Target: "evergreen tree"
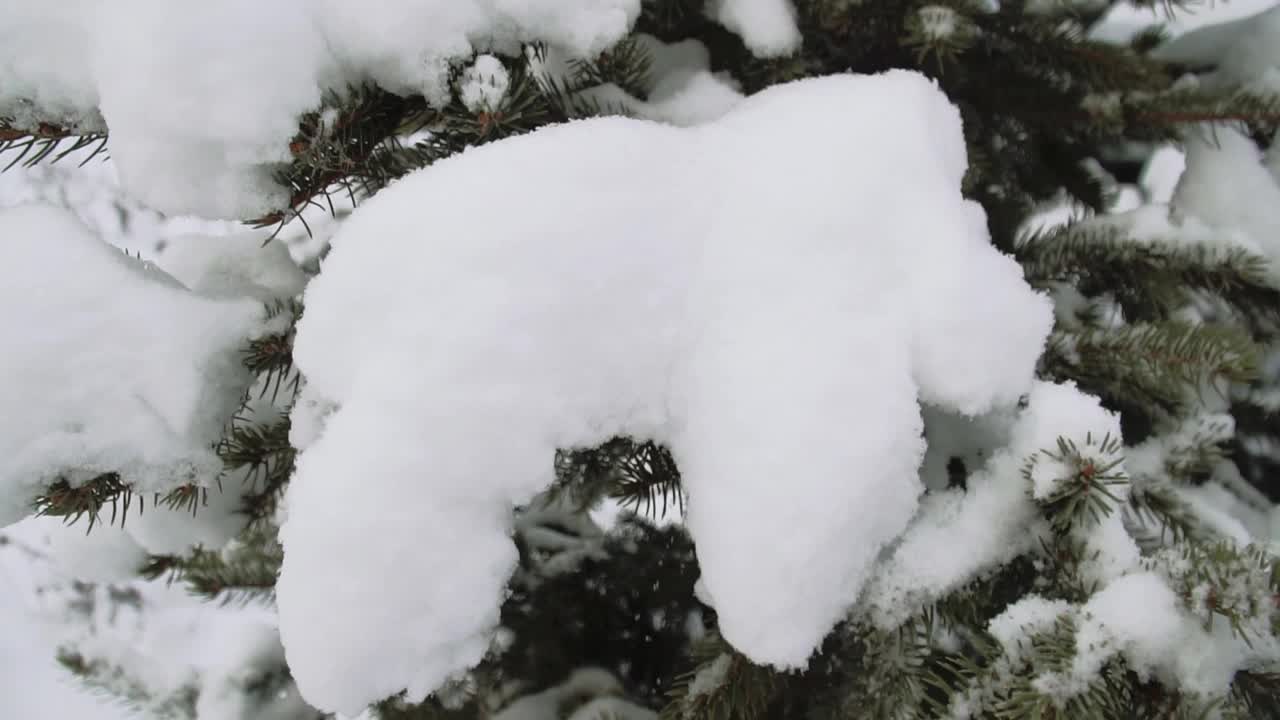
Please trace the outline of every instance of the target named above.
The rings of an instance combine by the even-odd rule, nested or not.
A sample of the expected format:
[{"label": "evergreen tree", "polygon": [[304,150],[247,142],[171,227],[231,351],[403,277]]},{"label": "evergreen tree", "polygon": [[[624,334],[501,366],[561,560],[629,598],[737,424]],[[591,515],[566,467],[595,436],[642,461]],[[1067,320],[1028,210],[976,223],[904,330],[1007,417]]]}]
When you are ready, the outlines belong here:
[{"label": "evergreen tree", "polygon": [[[165,212],[237,219],[265,230],[149,261],[121,256],[100,284],[74,268],[60,278],[26,276],[93,253],[91,232],[41,210],[0,211],[0,232],[14,238],[1,311],[16,348],[0,366],[6,422],[0,424],[0,524],[33,514],[63,519],[89,543],[128,543],[128,569],[206,598],[274,609],[280,581],[283,638],[250,636],[214,671],[159,689],[87,640],[59,653],[68,670],[157,717],[332,717],[363,697],[367,719],[1088,717],[1280,717],[1280,422],[1280,134],[1280,10],[1168,39],[1157,26],[1120,40],[1107,36],[1109,2],[834,0],[567,0],[542,11],[484,9],[493,3],[383,3],[376,9],[247,12],[247,2],[180,16],[140,1],[109,21],[71,3],[19,2],[0,37],[91,38],[93,80],[82,80],[75,42],[0,48],[0,156],[10,168],[112,155],[126,190]],[[903,149],[893,138],[848,136],[871,126],[816,115],[819,77],[897,70],[926,76],[956,109],[968,168],[952,191],[981,206],[991,247],[939,261],[945,240],[895,250],[892,283],[949,308],[905,356],[887,336],[843,370],[853,376],[901,361],[966,376],[919,391],[924,443],[917,488],[884,483],[894,464],[869,465],[848,482],[870,488],[849,521],[841,492],[815,499],[805,473],[847,450],[911,435],[882,433],[893,414],[777,443],[812,455],[760,491],[747,480],[704,481],[698,449],[666,446],[646,415],[563,437],[544,459],[555,479],[535,493],[488,488],[480,478],[542,448],[500,426],[476,427],[421,379],[448,362],[483,366],[485,358],[437,344],[416,357],[387,352],[362,376],[343,365],[403,339],[369,330],[375,310],[407,338],[520,336],[555,304],[467,265],[493,256],[441,250],[375,260],[408,244],[488,247],[491,227],[530,227],[531,243],[559,233],[610,236],[593,184],[626,194],[615,223],[675,232],[686,246],[718,231],[688,224],[653,180],[684,189],[714,131],[742,134],[743,169],[797,215],[810,209],[805,192],[895,220],[866,199],[919,195],[919,207],[891,209],[943,220],[909,227],[950,232],[965,219],[936,197],[929,163],[879,161],[878,146]],[[667,340],[614,307],[610,289],[632,287],[616,267],[593,276],[512,242],[495,255],[573,299],[599,294],[600,323],[575,334],[530,335],[529,365],[566,363],[590,378],[594,362],[661,363]],[[463,597],[469,629],[430,617],[447,587],[477,588],[452,565],[503,561],[431,542],[485,536],[492,500],[517,498],[509,524],[516,563],[501,597]],[[405,307],[404,296],[377,269],[406,262],[423,284],[455,282],[534,309],[501,327],[473,307]],[[807,542],[806,520],[872,526],[905,508],[911,520],[887,533],[860,529],[785,576],[773,561]],[[1052,328],[1036,347],[1035,380],[1018,387],[1020,330],[1048,306],[1006,287],[995,253],[1016,262],[1027,285],[1052,301]],[[508,225],[477,216],[471,229],[392,215],[417,203],[448,205],[479,194]],[[760,598],[714,596],[699,561],[759,567]],[[907,75],[887,75],[851,102],[868,116],[912,108]],[[797,635],[826,620],[750,613],[825,603],[832,587],[849,592],[816,648]],[[1168,197],[1141,196],[1142,182],[1171,143],[1186,150],[1186,169]],[[437,587],[361,587],[344,559],[350,536],[357,561],[385,573],[435,577]],[[950,116],[892,118],[926,148],[944,168]],[[483,431],[490,450],[461,471],[430,455],[432,430],[465,445]],[[695,217],[730,228],[769,196],[744,192]],[[619,267],[655,267],[676,287],[689,278],[652,243]],[[761,332],[786,329],[765,316],[803,277],[762,282]],[[594,164],[612,145],[585,139],[593,127],[639,147],[631,163]],[[819,344],[777,350],[783,368],[825,371]],[[802,154],[816,145],[862,148],[871,171]],[[141,20],[156,35],[128,51],[95,37]],[[638,335],[621,359],[577,347],[578,337]],[[511,187],[584,189],[550,209],[520,200]],[[71,598],[138,605],[119,585],[77,584]],[[734,559],[706,539],[731,522],[748,541]],[[823,398],[802,398],[766,426],[792,433],[790,413],[828,407]],[[846,321],[917,322],[890,302]],[[336,59],[323,65],[301,26],[316,22]],[[799,256],[812,225],[779,210]],[[377,448],[377,457],[341,455],[339,431]],[[476,387],[475,406],[520,396],[521,389]],[[333,645],[351,626],[368,633],[369,649]],[[784,379],[765,372],[753,381],[783,388],[761,396],[791,402]],[[774,159],[795,157],[805,176],[775,177]],[[741,348],[745,354],[808,336],[799,331]],[[618,114],[633,124],[548,126]],[[674,161],[648,166],[647,149],[670,147]],[[952,386],[996,383],[981,401]],[[751,135],[774,112],[785,132]],[[453,473],[478,491],[427,482]],[[1070,222],[1045,222],[1046,207],[1070,211]],[[439,26],[463,27],[463,51]],[[856,238],[871,263],[878,238]],[[422,237],[387,238],[409,226]]]}]

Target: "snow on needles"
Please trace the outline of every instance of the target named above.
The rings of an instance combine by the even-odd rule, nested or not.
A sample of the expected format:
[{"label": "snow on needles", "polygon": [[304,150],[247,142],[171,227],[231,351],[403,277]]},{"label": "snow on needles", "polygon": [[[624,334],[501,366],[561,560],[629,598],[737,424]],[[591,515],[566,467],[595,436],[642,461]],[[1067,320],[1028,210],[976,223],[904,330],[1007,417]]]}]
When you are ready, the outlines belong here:
[{"label": "snow on needles", "polygon": [[250,380],[240,361],[241,344],[259,327],[264,309],[258,301],[215,300],[194,295],[162,271],[134,259],[94,237],[70,212],[45,206],[24,206],[0,211],[0,239],[6,258],[0,269],[0,327],[10,342],[0,354],[0,407],[6,408],[0,431],[0,527],[25,517],[36,494],[58,478],[76,484],[113,471],[142,491],[161,490],[186,481],[209,482],[222,468],[212,449]]},{"label": "snow on needles", "polygon": [[[356,714],[368,703],[406,689],[417,699],[482,658],[490,644],[506,582],[516,562],[511,511],[551,483],[555,448],[591,446],[621,433],[665,442],[681,467],[704,587],[728,641],[759,663],[799,667],[856,597],[881,549],[904,530],[916,509],[924,444],[918,401],[970,415],[1013,404],[1028,387],[1052,320],[1050,302],[1027,287],[1017,264],[990,247],[982,210],[959,194],[966,163],[958,111],[921,75],[897,71],[875,76],[837,76],[776,86],[749,98],[714,123],[686,129],[620,117],[584,120],[475,148],[408,177],[364,204],[348,220],[307,293],[294,351],[312,394],[338,406],[299,459],[281,534],[286,556],[277,588],[283,643],[303,696],[323,709]],[[638,204],[663,212],[635,214]]]},{"label": "snow on needles", "polygon": [[48,118],[84,128],[109,127],[112,153],[124,186],[143,201],[167,213],[250,218],[285,205],[287,192],[272,180],[272,169],[289,160],[288,141],[296,133],[300,114],[318,107],[324,93],[372,82],[394,93],[423,95],[437,105],[448,101],[449,66],[487,48],[513,53],[521,42],[539,40],[577,57],[592,57],[623,37],[639,13],[640,0],[368,0],[356,4],[334,0],[222,0],[204,3],[177,3],[166,0],[117,0],[107,3],[78,0],[6,0],[0,32],[0,115],[26,126]]},{"label": "snow on needles", "polygon": [[[968,491],[953,490],[931,494],[893,552],[881,561],[862,601],[875,624],[890,630],[931,602],[971,580],[975,575],[995,568],[1036,545],[1041,522],[1024,473],[1028,458],[1036,457],[1037,465],[1046,459],[1041,451],[1054,447],[1061,436],[1083,445],[1088,437],[1109,433],[1119,437],[1119,418],[1102,408],[1098,399],[1080,392],[1073,384],[1035,383],[1027,397],[1027,406],[1012,423],[1009,442],[968,480]],[[1108,535],[1096,548],[1101,563],[1130,556],[1131,540]]]}]

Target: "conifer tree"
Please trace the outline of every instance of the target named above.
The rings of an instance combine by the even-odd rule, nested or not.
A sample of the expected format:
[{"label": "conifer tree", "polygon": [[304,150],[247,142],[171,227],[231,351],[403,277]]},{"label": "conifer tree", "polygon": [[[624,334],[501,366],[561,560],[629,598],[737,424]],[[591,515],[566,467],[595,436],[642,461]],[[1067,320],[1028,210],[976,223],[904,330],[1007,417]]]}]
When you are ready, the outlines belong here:
[{"label": "conifer tree", "polygon": [[[875,718],[1275,718],[1280,710],[1280,166],[1280,9],[1168,39],[1158,25],[1119,40],[1107,34],[1111,3],[1020,0],[569,0],[495,10],[486,2],[285,3],[265,11],[237,1],[190,15],[137,1],[112,20],[73,3],[19,0],[0,37],[55,37],[56,45],[0,47],[0,166],[64,166],[111,156],[125,192],[162,212],[236,220],[258,229],[181,255],[102,260],[92,232],[47,208],[0,210],[0,235],[13,246],[0,304],[15,349],[1,364],[0,523],[52,516],[92,543],[124,543],[136,578],[183,588],[209,603],[239,602],[280,617],[211,672],[159,687],[92,642],[64,647],[58,659],[72,673],[154,717],[626,719]],[[778,335],[737,349],[773,358],[719,414],[649,416],[646,380],[608,385],[614,416],[573,418],[548,446],[525,439],[524,388],[473,383],[515,341],[529,364],[511,378],[607,377],[666,362],[682,328],[629,313],[630,301],[663,308],[667,284],[636,300],[629,267],[695,296],[716,328],[758,292],[748,323]],[[868,343],[832,377],[908,373],[921,425],[890,433],[898,405],[868,396],[852,427],[838,409],[818,433],[800,437],[833,402],[794,394],[785,373],[827,373],[844,346],[813,341],[874,320]],[[859,291],[853,315],[788,303],[794,289],[832,280],[786,274],[847,216],[873,236],[824,238],[841,281],[910,288],[923,310]],[[712,273],[728,254],[678,254],[725,228],[744,233],[775,204],[780,220],[758,247],[786,250],[752,293]],[[847,467],[857,503],[804,477],[866,445],[887,454],[923,431],[922,456],[903,451],[916,485],[889,482],[897,461]],[[666,402],[714,404],[715,377],[747,371],[728,355],[699,355]],[[1185,149],[1186,169],[1166,198],[1136,191],[1169,146]],[[484,485],[523,457],[542,457],[537,492]],[[580,236],[629,254],[561,264],[554,238]],[[700,149],[733,135],[743,178],[706,170]],[[948,195],[934,193],[954,127],[968,163]],[[116,582],[62,590],[82,604],[138,603]],[[759,490],[746,458],[771,462],[772,446],[805,451]],[[438,219],[479,195],[489,211],[465,227]],[[448,588],[485,588],[497,573],[505,588],[442,607]],[[857,136],[881,113],[910,140]],[[460,409],[492,403],[513,417],[484,425]],[[851,531],[813,551],[807,522]],[[608,244],[624,224],[654,235],[650,245]],[[717,465],[689,437],[712,443],[740,441]],[[847,246],[884,267],[844,273]],[[640,338],[617,353],[592,350],[595,337]],[[594,318],[593,327],[534,332],[559,318]],[[838,605],[834,623],[781,611]],[[776,436],[756,436],[749,419],[765,406]],[[429,298],[482,298],[473,306],[416,306]],[[381,573],[435,581],[367,587]],[[474,398],[426,382],[437,370]],[[958,118],[931,111],[932,86]],[[595,161],[635,139],[626,161]],[[977,232],[991,246],[948,249]],[[899,347],[893,327],[925,327]],[[135,43],[100,38],[136,25]],[[1069,222],[1045,222],[1046,207],[1070,212]],[[759,597],[724,597],[733,588],[760,588]],[[598,401],[556,397],[571,411]],[[854,147],[868,167],[841,164]],[[690,179],[739,189],[719,195]],[[881,160],[880,145],[912,156]],[[955,238],[910,238],[920,228]]]}]

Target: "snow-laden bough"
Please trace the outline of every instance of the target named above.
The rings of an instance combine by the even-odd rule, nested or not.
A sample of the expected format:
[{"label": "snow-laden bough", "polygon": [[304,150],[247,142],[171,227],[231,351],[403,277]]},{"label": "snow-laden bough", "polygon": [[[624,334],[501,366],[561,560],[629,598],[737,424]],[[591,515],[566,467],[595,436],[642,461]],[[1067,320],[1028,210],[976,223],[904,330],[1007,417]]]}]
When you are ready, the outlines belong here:
[{"label": "snow-laden bough", "polygon": [[908,526],[921,491],[921,401],[969,415],[1012,404],[1028,389],[1052,319],[1049,301],[1029,289],[1017,264],[990,247],[982,210],[959,193],[966,162],[959,114],[930,80],[899,70],[876,76],[836,76],[776,86],[749,98],[715,122],[687,129],[622,118],[585,119],[470,150],[408,177],[354,212],[306,295],[294,353],[311,395],[338,407],[299,457],[281,533],[286,556],[277,588],[284,646],[301,691],[316,706],[349,714],[403,689],[420,698],[485,654],[516,555],[511,511],[551,483],[555,448],[590,446],[619,434],[654,439],[670,447],[681,469],[704,588],[726,639],[756,662],[799,668],[856,598],[878,553]]}]

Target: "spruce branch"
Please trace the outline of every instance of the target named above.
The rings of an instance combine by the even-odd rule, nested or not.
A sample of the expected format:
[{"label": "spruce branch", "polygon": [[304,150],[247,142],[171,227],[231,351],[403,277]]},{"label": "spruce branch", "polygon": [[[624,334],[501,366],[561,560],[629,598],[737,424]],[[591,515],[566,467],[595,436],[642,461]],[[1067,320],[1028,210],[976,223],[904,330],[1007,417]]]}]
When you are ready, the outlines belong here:
[{"label": "spruce branch", "polygon": [[419,703],[410,703],[404,700],[402,695],[383,700],[373,706],[373,715],[376,720],[483,720],[488,716],[474,699],[457,708],[447,707],[435,697],[430,697]]},{"label": "spruce branch", "polygon": [[1180,130],[1184,126],[1208,123],[1240,123],[1259,128],[1274,128],[1280,124],[1280,95],[1256,93],[1246,88],[1239,88],[1209,92],[1197,88],[1179,89],[1156,93],[1134,93],[1124,98],[1124,113],[1127,127],[1156,137],[1163,133]]},{"label": "spruce branch", "polygon": [[264,398],[270,389],[273,404],[277,401],[282,387],[288,388],[291,399],[296,397],[302,377],[295,371],[292,353],[296,325],[302,313],[301,304],[295,301],[274,303],[268,307],[268,319],[288,314],[288,327],[281,331],[270,333],[250,340],[243,352],[242,362],[246,369],[258,377],[261,384],[259,399]]},{"label": "spruce branch", "polygon": [[73,675],[90,690],[104,693],[116,699],[127,707],[147,716],[168,720],[195,720],[200,688],[189,682],[185,682],[173,689],[165,697],[155,697],[151,690],[136,680],[123,668],[104,659],[90,657],[65,646],[58,650],[56,657],[59,664]]},{"label": "spruce branch", "polygon": [[220,552],[197,547],[184,555],[150,555],[140,572],[143,577],[154,580],[163,577],[168,582],[182,582],[196,595],[225,602],[269,599],[273,596],[275,584],[283,558],[283,550],[277,538],[278,529],[274,526],[249,526]]},{"label": "spruce branch", "polygon": [[557,492],[568,492],[583,507],[589,507],[607,497],[619,501],[623,506],[657,519],[665,516],[671,507],[683,514],[684,496],[681,488],[679,470],[667,449],[651,441],[637,441],[631,438],[613,438],[597,448],[563,451],[557,454]]},{"label": "spruce branch", "polygon": [[226,472],[242,472],[245,486],[242,497],[242,511],[253,523],[268,520],[274,513],[276,505],[291,477],[296,457],[296,451],[289,439],[291,423],[286,415],[271,424],[265,426],[244,421],[234,422],[224,436],[217,449]]},{"label": "spruce branch", "polygon": [[31,167],[46,160],[55,163],[69,156],[87,149],[92,150],[78,163],[82,166],[106,150],[107,136],[104,132],[83,131],[43,122],[30,129],[16,127],[0,117],[0,162],[4,162],[6,154],[12,155],[0,170],[6,171],[16,166]]},{"label": "spruce branch", "polygon": [[1128,500],[1128,508],[1139,521],[1159,527],[1161,540],[1167,532],[1170,540],[1176,543],[1188,541],[1195,533],[1200,532],[1200,524],[1185,502],[1178,496],[1168,484],[1148,479],[1144,479],[1131,485]]},{"label": "spruce branch", "polygon": [[1214,543],[1187,543],[1166,550],[1144,561],[1148,568],[1164,575],[1192,615],[1200,619],[1207,631],[1218,618],[1225,621],[1235,635],[1251,647],[1254,638],[1280,635],[1280,559],[1263,549],[1252,545],[1240,547],[1228,540]]},{"label": "spruce branch", "polygon": [[1094,581],[1085,579],[1082,569],[1086,562],[1095,559],[1096,551],[1091,551],[1086,542],[1078,537],[1059,531],[1050,537],[1039,539],[1040,552],[1037,559],[1041,576],[1049,579],[1052,588],[1051,595],[1077,603],[1086,602],[1089,597],[1099,589]]},{"label": "spruce branch", "polygon": [[660,714],[661,720],[762,720],[767,717],[766,712],[778,689],[779,682],[776,671],[756,665],[730,647],[715,633],[711,633],[691,649],[692,668],[677,678],[671,689],[668,702]]},{"label": "spruce branch", "polygon": [[589,60],[576,59],[570,61],[574,85],[580,88],[587,88],[600,85],[614,84],[633,97],[642,98],[646,95],[646,87],[648,86],[652,61],[645,47],[633,37],[627,37],[597,57]]},{"label": "spruce branch", "polygon": [[1156,408],[1173,413],[1218,381],[1247,382],[1256,376],[1258,349],[1247,335],[1232,327],[1219,325],[1194,325],[1169,321],[1076,331],[1059,330],[1052,333],[1043,363],[1045,372],[1052,377],[1075,380],[1092,390],[1127,407]]},{"label": "spruce branch", "polygon": [[1033,285],[1044,288],[1055,282],[1075,283],[1086,296],[1111,292],[1130,319],[1152,321],[1165,319],[1188,302],[1189,291],[1203,291],[1222,298],[1247,316],[1260,320],[1280,318],[1280,291],[1268,278],[1268,260],[1243,248],[1226,248],[1168,240],[1137,242],[1127,238],[1124,228],[1085,221],[1026,238],[1014,252]]},{"label": "spruce branch", "polygon": [[[1124,459],[1119,456],[1121,441],[1108,435],[1096,440],[1087,434],[1083,447],[1066,438],[1058,438],[1056,450],[1043,450],[1028,460],[1023,470],[1024,478],[1032,485],[1035,499],[1057,533],[1064,534],[1084,524],[1097,524],[1110,515],[1121,500],[1111,489],[1128,485],[1128,478],[1119,468]],[[1044,465],[1057,469],[1057,476],[1047,481],[1049,487],[1042,492]]]},{"label": "spruce branch", "polygon": [[[45,492],[37,496],[33,502],[35,513],[40,516],[63,517],[68,524],[73,524],[82,518],[87,518],[89,531],[99,521],[101,512],[105,506],[110,505],[111,513],[109,524],[113,524],[118,516],[122,524],[134,499],[134,493],[130,485],[124,482],[118,473],[101,473],[86,482],[73,486],[65,478],[54,481]],[[145,503],[140,495],[137,499],[140,513]]]},{"label": "spruce branch", "polygon": [[1237,673],[1233,680],[1225,716],[1241,720],[1280,720],[1280,676],[1280,667],[1267,670],[1244,670]]},{"label": "spruce branch", "polygon": [[357,186],[366,193],[383,186],[395,178],[385,174],[383,165],[368,162],[377,149],[392,139],[411,118],[422,117],[426,110],[425,102],[420,96],[402,97],[371,86],[351,88],[346,93],[329,93],[323,100],[321,109],[302,118],[298,133],[288,144],[293,160],[275,179],[290,190],[289,206],[250,221],[254,227],[279,226],[300,215],[303,208],[316,202],[316,198],[328,199],[331,192],[341,188],[354,202]]}]

